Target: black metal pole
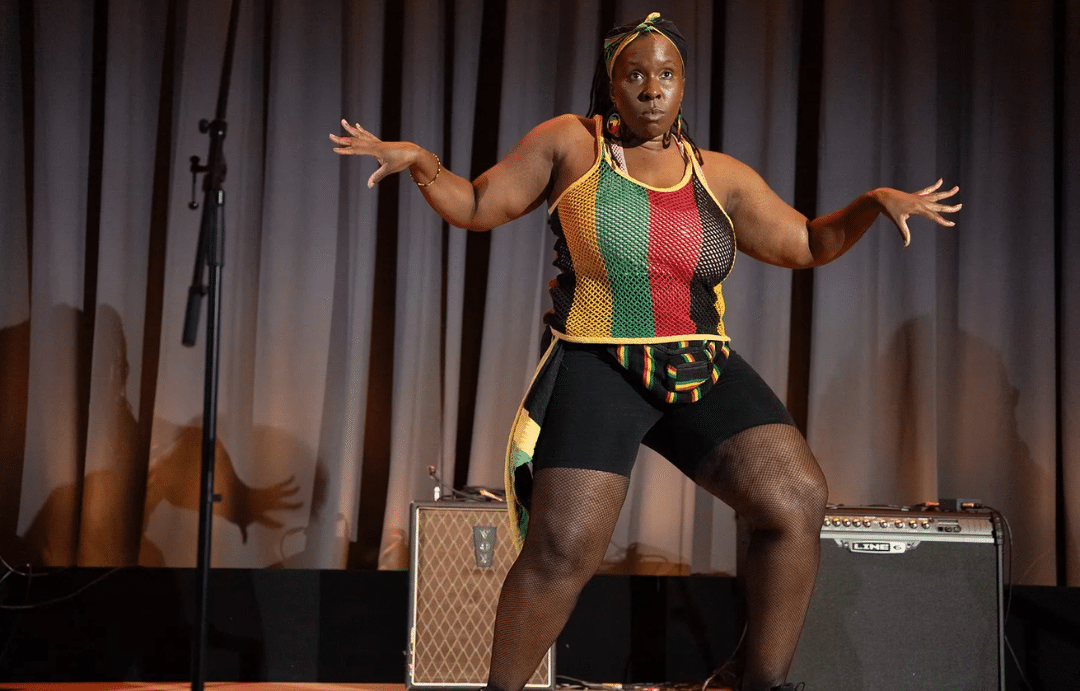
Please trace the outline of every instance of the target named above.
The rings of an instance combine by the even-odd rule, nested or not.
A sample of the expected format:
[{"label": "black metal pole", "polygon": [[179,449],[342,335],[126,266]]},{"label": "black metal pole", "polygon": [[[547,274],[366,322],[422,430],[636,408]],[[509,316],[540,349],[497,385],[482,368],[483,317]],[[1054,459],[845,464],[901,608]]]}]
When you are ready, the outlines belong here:
[{"label": "black metal pole", "polygon": [[192,691],[202,691],[205,679],[205,662],[208,633],[208,602],[213,503],[220,498],[214,492],[214,465],[216,441],[217,400],[220,365],[220,338],[221,304],[220,278],[222,273],[224,240],[224,190],[217,190],[211,204],[211,212],[216,218],[215,230],[208,239],[207,246],[208,251],[207,262],[209,268],[206,349],[206,366],[204,392],[204,419],[203,424],[197,568],[196,599],[198,610],[196,639],[193,652],[192,673]]},{"label": "black metal pole", "polygon": [[[214,491],[214,467],[216,442],[217,401],[220,365],[221,278],[224,255],[225,229],[225,196],[223,187],[226,171],[223,148],[227,128],[225,117],[235,42],[239,0],[233,0],[231,9],[215,119],[211,122],[200,121],[199,130],[210,135],[210,143],[207,164],[201,167],[197,156],[190,159],[192,176],[204,173],[203,185],[204,199],[192,285],[189,290],[183,333],[183,344],[194,345],[197,331],[200,301],[204,293],[208,298],[201,461],[196,593],[197,620],[193,643],[191,685],[192,691],[203,691],[205,680],[205,662],[208,634],[208,601],[213,505],[218,498]],[[202,282],[206,267],[210,269],[208,284],[204,289]],[[190,206],[197,209],[198,204],[193,200]]]}]

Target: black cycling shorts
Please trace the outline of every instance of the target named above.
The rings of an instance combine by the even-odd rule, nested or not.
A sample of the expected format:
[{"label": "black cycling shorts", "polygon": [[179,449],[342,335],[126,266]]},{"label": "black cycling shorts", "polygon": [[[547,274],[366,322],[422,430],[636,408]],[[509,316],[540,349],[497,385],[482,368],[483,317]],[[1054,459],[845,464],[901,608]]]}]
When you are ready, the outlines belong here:
[{"label": "black cycling shorts", "polygon": [[564,342],[565,351],[532,458],[534,470],[551,467],[599,470],[629,476],[642,443],[664,456],[693,480],[699,463],[723,442],[739,432],[759,425],[776,423],[795,425],[786,408],[760,376],[736,353],[731,351],[716,383],[698,402],[669,404],[661,400],[615,360],[605,346]]}]

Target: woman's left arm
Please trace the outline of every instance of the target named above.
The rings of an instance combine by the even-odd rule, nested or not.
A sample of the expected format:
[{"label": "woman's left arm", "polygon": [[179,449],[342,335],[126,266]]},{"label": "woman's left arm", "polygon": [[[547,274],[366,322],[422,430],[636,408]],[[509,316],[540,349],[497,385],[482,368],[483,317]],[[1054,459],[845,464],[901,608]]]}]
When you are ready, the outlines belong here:
[{"label": "woman's left arm", "polygon": [[954,226],[954,222],[943,217],[942,213],[954,213],[960,210],[962,204],[948,205],[939,202],[958,193],[958,186],[941,192],[942,181],[916,192],[910,193],[890,188],[878,188],[862,194],[843,208],[810,220],[781,200],[754,170],[728,157],[724,157],[727,208],[733,222],[740,250],[761,261],[790,268],[806,268],[827,263],[841,256],[860,239],[879,214],[884,215],[897,227],[906,247],[910,242],[910,231],[906,222],[911,215],[923,216],[943,226]]}]

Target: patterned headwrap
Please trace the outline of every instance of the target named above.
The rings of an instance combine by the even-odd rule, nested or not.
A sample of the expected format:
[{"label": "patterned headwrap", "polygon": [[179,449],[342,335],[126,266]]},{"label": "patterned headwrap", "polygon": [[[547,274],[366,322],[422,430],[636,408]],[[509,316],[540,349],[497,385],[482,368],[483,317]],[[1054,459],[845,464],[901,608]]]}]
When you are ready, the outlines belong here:
[{"label": "patterned headwrap", "polygon": [[652,12],[641,23],[625,32],[613,35],[605,39],[603,49],[607,74],[610,79],[614,62],[623,49],[639,36],[650,32],[657,33],[667,38],[679,52],[685,69],[686,61],[686,41],[677,31],[673,31],[673,25],[666,20],[662,20],[659,12]]}]

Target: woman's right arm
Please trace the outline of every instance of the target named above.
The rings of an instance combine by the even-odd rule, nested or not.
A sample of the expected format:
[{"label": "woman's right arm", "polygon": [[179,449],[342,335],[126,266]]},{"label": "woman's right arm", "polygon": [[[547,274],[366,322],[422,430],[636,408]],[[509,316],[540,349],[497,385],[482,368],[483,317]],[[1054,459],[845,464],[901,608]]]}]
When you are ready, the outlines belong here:
[{"label": "woman's right arm", "polygon": [[370,188],[388,175],[407,170],[434,210],[453,225],[471,230],[487,230],[517,218],[539,207],[548,195],[556,163],[561,158],[561,147],[572,123],[576,122],[575,116],[562,116],[542,123],[529,132],[503,160],[471,182],[448,171],[434,154],[411,142],[383,142],[360,126],[341,121],[348,136],[330,135],[330,139],[338,145],[333,151],[343,155],[365,155],[374,157],[381,165],[367,181]]}]

